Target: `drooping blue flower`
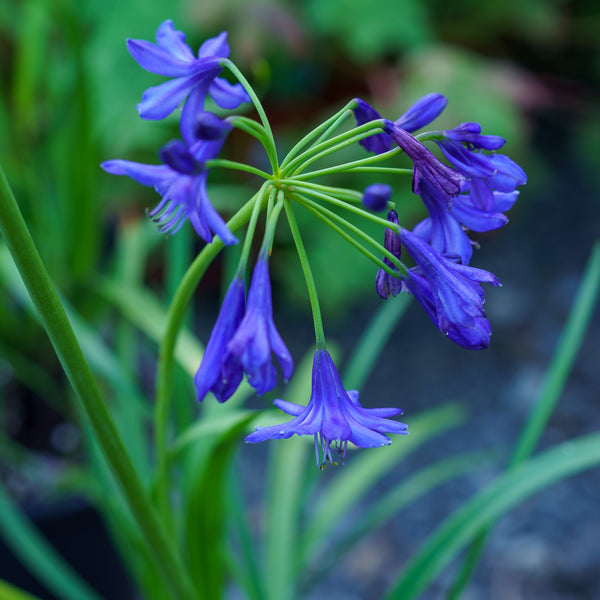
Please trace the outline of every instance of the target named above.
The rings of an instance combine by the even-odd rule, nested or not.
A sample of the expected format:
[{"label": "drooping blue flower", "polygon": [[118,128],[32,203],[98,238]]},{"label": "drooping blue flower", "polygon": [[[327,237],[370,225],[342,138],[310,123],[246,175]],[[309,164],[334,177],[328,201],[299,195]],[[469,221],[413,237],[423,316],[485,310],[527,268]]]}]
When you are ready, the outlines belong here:
[{"label": "drooping blue flower", "polygon": [[246,310],[244,317],[227,345],[227,350],[223,360],[228,369],[236,370],[239,364],[248,377],[248,381],[259,395],[269,391],[276,385],[276,371],[271,359],[271,354],[274,353],[281,367],[285,381],[289,380],[293,373],[293,360],[274,324],[273,319],[271,288],[268,269],[268,254],[261,251],[254,270],[248,294]]},{"label": "drooping blue flower", "polygon": [[[391,275],[383,269],[379,267],[376,277],[376,291],[381,298],[385,299],[396,296],[402,291],[402,282],[400,278]],[[384,247],[397,258],[401,260],[401,242],[399,234],[386,227],[384,237]],[[387,220],[392,223],[398,225],[399,221],[398,216],[395,210],[390,210],[387,214]],[[384,256],[383,261],[387,266],[394,270],[398,270],[396,266],[392,263],[390,259]]]},{"label": "drooping blue flower", "polygon": [[496,277],[488,271],[459,264],[439,253],[419,236],[405,229],[400,229],[401,242],[418,265],[410,270],[404,282],[406,290],[413,294],[438,328],[454,342],[467,349],[482,349],[489,345],[491,329],[483,308],[484,292],[480,283],[485,282],[495,286],[501,285]]},{"label": "drooping blue flower", "polygon": [[494,192],[509,194],[513,193],[519,185],[524,185],[527,181],[527,176],[521,167],[506,155],[498,154],[485,154],[480,150],[496,150],[504,145],[505,140],[497,136],[481,135],[481,126],[477,123],[464,123],[455,129],[442,132],[445,139],[435,140],[447,160],[462,174],[469,179],[469,192],[474,205],[485,211],[493,212],[495,205]]},{"label": "drooping blue flower", "polygon": [[421,180],[428,180],[435,192],[440,195],[449,207],[453,199],[460,191],[464,177],[457,171],[444,164],[431,153],[426,147],[407,131],[397,126],[390,121],[385,121],[384,130],[405,153],[412,161],[414,166],[413,191],[416,195],[421,193]]},{"label": "drooping blue flower", "polygon": [[496,150],[502,147],[506,142],[503,137],[493,135],[481,134],[481,127],[479,123],[473,122],[461,123],[458,127],[451,130],[447,130],[443,131],[444,139],[464,143],[469,150],[481,149],[492,150]]},{"label": "drooping blue flower", "polygon": [[242,103],[251,101],[248,94],[239,83],[233,84],[218,76],[222,72],[221,60],[228,57],[230,52],[226,31],[205,41],[198,51],[198,58],[195,57],[189,45],[185,43],[185,33],[175,30],[171,20],[166,20],[159,27],[156,34],[156,44],[143,40],[127,39],[127,46],[131,55],[145,70],[161,75],[174,78],[158,86],[150,88],[144,92],[138,111],[142,118],[154,120],[162,119],[169,115],[187,98],[182,115],[182,121],[192,121],[197,113],[203,109],[206,96],[210,95],[219,106],[226,109],[235,109]]},{"label": "drooping blue flower", "polygon": [[[209,171],[205,168],[206,161],[217,156],[224,142],[224,134],[220,139],[206,140],[199,139],[190,146],[181,140],[174,140],[163,147],[159,154],[163,164],[159,165],[148,165],[125,160],[111,160],[103,162],[101,166],[106,172],[116,175],[126,175],[144,185],[154,187],[162,199],[149,215],[157,224],[160,231],[172,234],[176,233],[188,218],[200,237],[210,243],[214,234],[218,235],[226,246],[238,243],[237,238],[230,232],[225,223],[209,201],[206,186]],[[190,142],[193,128],[187,130],[182,127],[185,136]],[[222,121],[224,131],[232,129],[229,123]]]},{"label": "drooping blue flower", "polygon": [[460,202],[461,195],[455,196],[450,209],[445,200],[433,187],[428,180],[422,179],[420,186],[420,196],[430,216],[412,228],[414,233],[422,238],[441,254],[458,257],[463,265],[469,264],[472,254],[472,243],[452,210],[455,205]]},{"label": "drooping blue flower", "polygon": [[392,195],[392,189],[388,184],[376,183],[370,185],[365,188],[362,198],[362,204],[367,208],[375,212],[380,212],[386,209],[388,202]]},{"label": "drooping blue flower", "polygon": [[[349,441],[359,447],[367,448],[388,445],[392,442],[384,433],[407,434],[407,425],[388,418],[402,414],[399,408],[362,408],[358,398],[358,392],[345,390],[337,370],[329,353],[323,349],[319,349],[315,352],[312,374],[312,392],[307,407],[281,400],[275,400],[275,406],[296,418],[280,425],[261,428],[246,437],[246,442],[256,443],[271,439],[286,439],[295,435],[314,435],[317,465],[324,466],[327,461],[333,463],[331,443],[335,442],[337,450],[344,458]],[[323,459],[319,458],[322,451]]]},{"label": "drooping blue flower", "polygon": [[243,277],[235,276],[226,294],[218,317],[205,350],[200,366],[195,375],[194,379],[198,400],[202,401],[209,391],[213,393],[219,402],[224,402],[236,391],[243,377],[243,371],[238,361],[227,363],[223,361],[228,344],[241,322],[245,311],[245,285]]}]

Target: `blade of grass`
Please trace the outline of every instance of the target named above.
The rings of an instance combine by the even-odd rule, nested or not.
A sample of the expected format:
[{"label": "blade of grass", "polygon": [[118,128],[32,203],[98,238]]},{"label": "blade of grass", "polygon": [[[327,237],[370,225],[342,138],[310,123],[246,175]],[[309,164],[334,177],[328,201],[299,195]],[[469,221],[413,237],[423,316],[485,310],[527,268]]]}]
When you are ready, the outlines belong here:
[{"label": "blade of grass", "polygon": [[[312,452],[313,446],[300,438],[292,438],[282,443],[272,443],[270,448],[265,521],[265,538],[264,587],[267,600],[285,600],[293,598],[294,576],[300,515],[302,508],[302,491],[308,455]],[[312,351],[301,362],[288,388],[287,401],[305,404],[311,393]]]},{"label": "blade of grass", "polygon": [[368,503],[351,519],[347,519],[347,526],[336,541],[335,546],[322,551],[316,556],[310,557],[312,566],[308,571],[309,575],[302,583],[307,587],[324,575],[334,563],[338,563],[360,540],[414,501],[442,484],[474,471],[488,467],[492,464],[491,458],[480,453],[468,453],[449,458],[428,466],[411,475],[372,503]]},{"label": "blade of grass", "polygon": [[73,570],[21,512],[9,498],[0,481],[0,530],[6,543],[25,566],[50,590],[58,596],[67,600],[100,600],[100,596]]},{"label": "blade of grass", "polygon": [[0,231],[6,240],[7,246],[29,293],[63,369],[88,420],[134,517],[143,533],[145,540],[175,597],[184,600],[193,599],[196,595],[178,548],[170,543],[163,523],[159,518],[151,503],[146,490],[133,464],[101,393],[98,384],[82,351],[62,304],[25,223],[2,169],[0,167]]},{"label": "blade of grass", "polygon": [[[509,468],[514,468],[532,453],[539,440],[563,390],[586,333],[597,302],[600,289],[600,242],[596,242],[590,255],[580,286],[546,375],[542,389],[511,457]],[[467,553],[461,569],[448,593],[447,600],[458,600],[469,581],[479,561],[492,526],[490,524],[477,538]]]},{"label": "blade of grass", "polygon": [[[128,319],[153,341],[160,343],[167,322],[167,312],[152,294],[136,286],[124,286],[122,282],[106,278],[98,278],[94,283],[95,291],[112,304]],[[203,354],[203,349],[190,332],[184,330],[179,335],[175,352],[176,359],[186,372],[193,376],[198,368]]]},{"label": "blade of grass", "polygon": [[396,297],[390,298],[383,303],[361,337],[344,371],[343,381],[347,389],[360,389],[366,380],[387,341],[394,331],[396,325],[403,315],[410,304],[412,297],[406,293]]},{"label": "blade of grass", "polygon": [[0,600],[41,600],[40,598],[29,593],[21,589],[14,586],[8,582],[4,580],[0,579]]},{"label": "blade of grass", "polygon": [[466,416],[461,406],[450,404],[412,418],[410,422],[410,435],[389,446],[379,449],[375,452],[364,451],[352,459],[352,468],[341,472],[320,495],[314,505],[312,514],[308,518],[298,554],[298,568],[305,564],[309,558],[317,553],[323,540],[327,538],[343,516],[354,508],[377,481],[408,455],[432,437],[464,422]]},{"label": "blade of grass", "polygon": [[515,469],[504,474],[456,511],[438,528],[406,566],[400,577],[394,582],[384,600],[412,600],[418,597],[456,554],[477,535],[481,528],[502,515],[519,503],[547,487],[567,477],[600,464],[600,434],[592,434],[561,444],[546,452],[521,464]]}]

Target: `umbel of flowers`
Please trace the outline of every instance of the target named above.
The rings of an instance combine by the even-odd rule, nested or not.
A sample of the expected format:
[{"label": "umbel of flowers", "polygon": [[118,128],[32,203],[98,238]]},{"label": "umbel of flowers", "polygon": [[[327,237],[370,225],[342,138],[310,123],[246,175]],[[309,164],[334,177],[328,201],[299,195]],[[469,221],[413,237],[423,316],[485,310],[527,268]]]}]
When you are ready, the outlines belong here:
[{"label": "umbel of flowers", "polygon": [[[282,424],[258,429],[245,439],[250,442],[301,435],[314,435],[317,465],[334,462],[333,450],[344,456],[349,442],[359,447],[377,447],[392,443],[386,434],[407,434],[407,426],[391,418],[403,413],[400,408],[363,408],[357,392],[346,390],[327,348],[316,286],[295,214],[297,210],[308,210],[376,264],[375,290],[384,299],[403,293],[412,294],[442,333],[465,349],[484,349],[490,344],[491,327],[484,311],[484,284],[501,285],[492,273],[470,265],[474,246],[469,231],[484,232],[502,227],[518,195],[517,187],[526,183],[526,174],[510,157],[497,152],[506,142],[500,137],[482,134],[480,124],[466,121],[453,129],[418,132],[438,118],[448,100],[438,93],[427,94],[394,121],[383,118],[364,100],[354,99],[304,137],[280,160],[267,116],[252,87],[230,59],[226,32],[203,42],[196,56],[170,19],[158,27],[155,44],[144,40],[127,40],[129,52],[142,68],[169,79],[145,91],[137,108],[142,119],[163,119],[179,109],[181,139],[169,141],[159,151],[160,164],[149,165],[123,160],[108,160],[101,165],[109,174],[126,175],[156,190],[161,199],[149,214],[163,233],[174,234],[188,221],[207,244],[237,245],[240,228],[247,224],[238,268],[231,282],[194,380],[199,402],[210,392],[222,403],[232,396],[245,376],[258,395],[273,390],[277,381],[277,363],[286,382],[293,376],[293,360],[275,325],[268,263],[281,214],[288,220],[303,271],[312,310],[316,340],[311,395],[305,407],[276,399],[275,405],[293,417]],[[391,198],[399,193],[389,186],[375,181],[364,190],[330,186],[314,181],[327,175],[358,172],[385,173],[412,177],[412,193],[421,199],[428,216],[410,230],[400,223]],[[237,169],[257,175],[264,180],[251,200],[227,224],[210,202],[206,184],[211,168]],[[236,127],[262,143],[271,166],[270,173],[249,165],[217,158],[228,135]],[[314,163],[358,142],[369,154],[353,161],[315,170]],[[345,210],[380,225],[383,245],[343,217]],[[261,218],[265,219],[264,234],[246,293],[252,244]],[[260,120],[230,112],[251,102]],[[401,261],[403,248],[415,264],[409,268]],[[208,97],[217,105],[219,114],[205,110]],[[237,82],[233,83],[221,76],[226,70]],[[373,214],[387,210],[386,218]],[[431,152],[437,147],[442,159]]]}]

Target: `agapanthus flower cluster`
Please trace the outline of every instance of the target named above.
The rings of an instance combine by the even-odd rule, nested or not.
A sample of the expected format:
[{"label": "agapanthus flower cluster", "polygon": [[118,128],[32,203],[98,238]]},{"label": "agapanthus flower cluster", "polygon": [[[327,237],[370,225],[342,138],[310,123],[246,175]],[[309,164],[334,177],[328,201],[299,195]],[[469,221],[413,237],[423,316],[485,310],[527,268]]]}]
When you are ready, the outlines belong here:
[{"label": "agapanthus flower cluster", "polygon": [[[399,408],[364,408],[358,400],[358,391],[347,391],[327,348],[316,285],[295,213],[303,209],[322,221],[376,264],[375,289],[383,299],[405,292],[415,297],[438,328],[454,343],[473,350],[489,346],[491,327],[483,309],[484,293],[481,283],[500,285],[493,273],[471,266],[474,244],[468,232],[484,232],[502,227],[508,221],[504,213],[513,205],[526,178],[521,168],[505,155],[496,153],[505,143],[501,137],[482,134],[478,123],[464,123],[453,129],[416,133],[434,121],[446,107],[447,99],[438,93],[427,94],[394,121],[382,118],[372,106],[356,98],[309,133],[280,161],[272,131],[264,110],[253,89],[232,61],[225,31],[203,43],[196,55],[170,20],[159,25],[155,43],[139,40],[127,40],[129,53],[142,68],[170,79],[145,91],[137,109],[142,119],[160,120],[178,111],[181,139],[169,140],[158,152],[160,164],[147,165],[126,160],[108,160],[101,165],[108,173],[127,176],[155,189],[161,199],[149,213],[161,232],[174,234],[189,221],[206,244],[237,245],[241,229],[246,226],[238,267],[230,284],[194,380],[199,402],[210,393],[221,403],[233,396],[245,378],[260,396],[277,387],[277,364],[285,382],[293,376],[294,361],[276,326],[269,269],[280,217],[285,214],[302,266],[312,310],[316,342],[312,375],[312,392],[306,407],[277,399],[275,405],[294,418],[280,425],[259,428],[245,439],[250,443],[295,435],[314,435],[317,464],[322,466],[345,458],[348,444],[368,449],[392,443],[387,434],[407,434],[407,425],[392,418],[403,413]],[[400,223],[395,207],[397,186],[372,181],[362,191],[313,182],[330,174],[363,173],[377,161],[391,165],[376,171],[411,175],[413,193],[421,199],[428,216],[411,229]],[[263,179],[252,199],[227,223],[210,202],[207,183],[213,168],[245,171]],[[218,158],[229,134],[236,128],[253,137],[263,146],[272,169],[270,174],[254,166]],[[374,156],[319,169],[313,164],[357,143]],[[379,224],[382,230],[383,244],[343,217],[344,210]],[[231,112],[251,102],[259,120]],[[249,279],[248,274],[259,230],[264,231]],[[398,168],[397,157],[403,153],[409,161],[409,169]],[[415,264],[408,268],[402,261],[402,248]],[[340,130],[354,115],[356,126]],[[237,82],[222,77],[224,70]],[[387,218],[373,214],[387,211]],[[263,214],[264,227],[257,226]]]}]

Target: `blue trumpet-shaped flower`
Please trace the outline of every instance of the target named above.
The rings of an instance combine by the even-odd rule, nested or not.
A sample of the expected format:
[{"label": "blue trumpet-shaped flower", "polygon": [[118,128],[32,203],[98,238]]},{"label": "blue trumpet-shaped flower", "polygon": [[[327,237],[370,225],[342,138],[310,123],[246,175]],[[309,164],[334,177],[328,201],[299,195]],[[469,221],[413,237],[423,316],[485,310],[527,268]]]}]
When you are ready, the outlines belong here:
[{"label": "blue trumpet-shaped flower", "polygon": [[[315,352],[312,374],[312,392],[307,407],[276,399],[274,405],[295,418],[283,424],[261,428],[248,436],[245,441],[252,443],[262,442],[268,439],[285,439],[295,435],[314,435],[317,464],[322,466],[328,461],[333,463],[331,443],[335,442],[343,460],[348,442],[362,448],[379,447],[392,443],[385,433],[404,434],[408,433],[406,424],[388,419],[401,413],[400,408],[363,408],[358,399],[358,391],[345,391],[338,372],[328,352],[322,348]],[[322,451],[323,458],[319,459]]]},{"label": "blue trumpet-shaped flower", "polygon": [[410,270],[403,283],[423,307],[437,327],[454,342],[467,349],[482,349],[489,345],[491,329],[483,308],[484,292],[480,283],[485,282],[498,287],[499,282],[493,274],[487,271],[459,264],[439,253],[419,236],[405,229],[400,229],[401,242],[418,265]]},{"label": "blue trumpet-shaped flower", "polygon": [[293,360],[274,324],[272,307],[271,288],[268,269],[268,255],[262,252],[257,260],[248,294],[246,312],[234,334],[227,345],[227,351],[223,359],[226,369],[235,372],[239,364],[247,376],[250,383],[259,395],[271,390],[276,385],[276,372],[271,360],[271,353],[275,354],[281,367],[285,381],[289,380],[293,373]]},{"label": "blue trumpet-shaped flower", "polygon": [[185,122],[193,120],[198,111],[202,111],[207,93],[221,108],[232,109],[251,99],[239,83],[233,84],[218,76],[222,70],[221,61],[229,56],[230,51],[226,31],[205,41],[200,48],[197,59],[188,44],[185,43],[185,33],[175,30],[171,20],[166,20],[159,27],[156,34],[156,44],[143,40],[127,39],[127,46],[131,55],[145,70],[161,75],[174,78],[158,86],[150,88],[144,92],[138,111],[142,118],[154,120],[162,119],[169,115],[187,98],[181,119]]},{"label": "blue trumpet-shaped flower", "polygon": [[421,193],[421,180],[427,180],[431,185],[433,190],[443,198],[447,205],[451,206],[452,200],[460,191],[464,178],[460,173],[444,164],[439,160],[420,142],[408,132],[390,121],[386,121],[384,129],[398,146],[403,149],[406,154],[412,161],[414,166],[413,191],[416,195]]},{"label": "blue trumpet-shaped flower", "polygon": [[442,132],[444,138],[436,141],[447,160],[462,174],[469,179],[469,192],[475,206],[485,211],[493,211],[496,203],[494,192],[508,194],[513,193],[518,186],[523,185],[527,182],[527,177],[523,169],[506,155],[498,154],[485,154],[480,150],[496,150],[504,145],[505,141],[502,137],[481,134],[481,126],[477,123],[464,123],[455,129]]},{"label": "blue trumpet-shaped flower", "polygon": [[213,393],[219,402],[224,402],[236,391],[243,377],[243,371],[240,364],[236,361],[227,363],[223,361],[228,344],[241,322],[245,312],[245,284],[242,277],[236,276],[233,280],[224,299],[220,312],[207,345],[200,365],[194,379],[198,400],[202,401],[209,391]]},{"label": "blue trumpet-shaped flower", "polygon": [[221,121],[221,139],[206,140],[200,139],[194,142],[193,133],[198,127],[187,130],[182,129],[185,138],[193,143],[189,146],[183,140],[173,140],[163,147],[159,154],[164,164],[158,165],[148,165],[120,159],[105,161],[101,166],[107,172],[116,175],[126,175],[144,185],[154,187],[163,200],[148,214],[157,224],[160,231],[172,234],[176,233],[188,218],[200,237],[210,243],[216,233],[226,245],[236,244],[239,240],[229,231],[228,227],[209,201],[206,187],[208,175],[204,162],[217,156],[223,144],[226,133],[231,129],[231,125],[225,121]]}]

